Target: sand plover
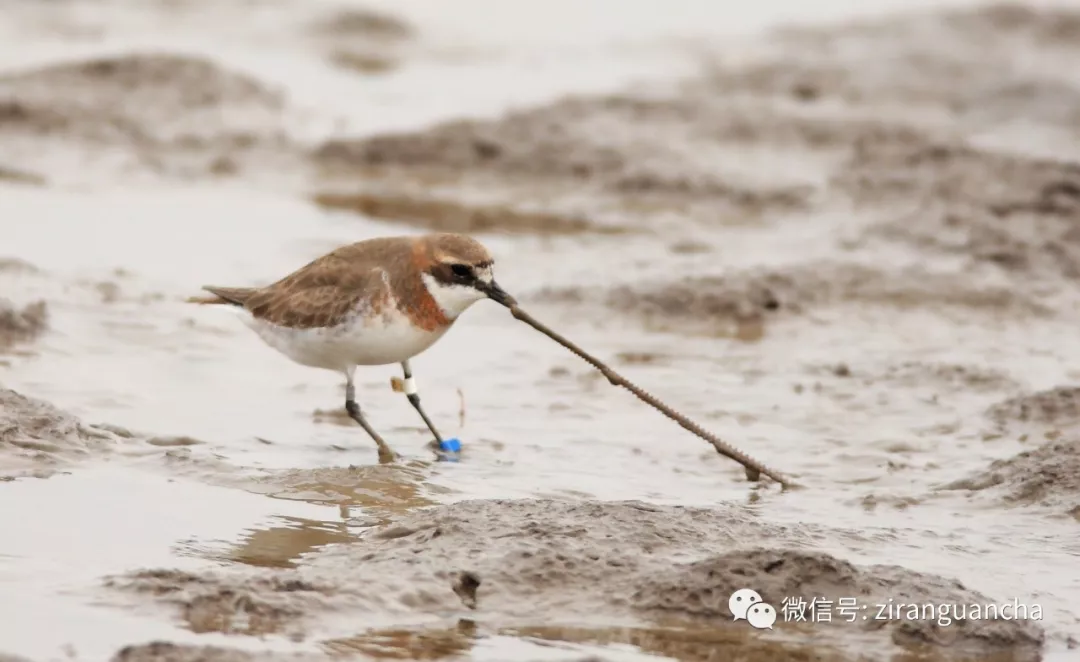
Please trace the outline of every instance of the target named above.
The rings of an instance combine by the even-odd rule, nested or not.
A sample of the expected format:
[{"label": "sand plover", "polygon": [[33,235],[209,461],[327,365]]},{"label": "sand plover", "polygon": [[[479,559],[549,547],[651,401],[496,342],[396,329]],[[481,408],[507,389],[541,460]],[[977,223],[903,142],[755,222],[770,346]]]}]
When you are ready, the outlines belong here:
[{"label": "sand plover", "polygon": [[444,440],[422,408],[409,360],[435,343],[466,309],[484,297],[508,307],[513,317],[540,331],[600,371],[611,384],[622,387],[713,446],[717,452],[744,465],[748,480],[757,481],[763,473],[788,488],[798,485],[701,427],[528,314],[494,281],[492,256],[480,243],[464,235],[442,233],[413,237],[394,237],[370,239],[338,248],[265,288],[204,286],[213,295],[188,298],[193,303],[230,305],[243,310],[245,322],[270,346],[301,365],[337,371],[346,376],[346,411],[377,443],[380,462],[391,462],[396,455],[365,419],[355,399],[354,373],[357,366],[400,363],[404,377],[402,389],[435,438],[434,449],[441,449]]},{"label": "sand plover", "polygon": [[229,305],[243,310],[243,320],[265,343],[298,364],[340,372],[346,379],[346,411],[377,443],[380,462],[391,462],[396,455],[365,419],[355,398],[354,373],[357,366],[400,364],[404,375],[403,390],[440,446],[443,439],[421,405],[409,360],[432,346],[473,303],[487,298],[509,307],[516,301],[494,281],[492,255],[478,242],[463,235],[442,233],[419,236],[374,238],[338,248],[266,287],[203,287],[212,295],[188,298],[192,303]]}]

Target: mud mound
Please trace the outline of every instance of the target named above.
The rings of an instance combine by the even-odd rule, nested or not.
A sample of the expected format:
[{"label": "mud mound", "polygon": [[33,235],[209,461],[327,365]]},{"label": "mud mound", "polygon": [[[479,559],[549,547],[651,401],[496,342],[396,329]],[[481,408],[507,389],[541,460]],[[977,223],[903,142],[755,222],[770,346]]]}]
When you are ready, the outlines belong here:
[{"label": "mud mound", "polygon": [[84,424],[74,417],[43,401],[26,397],[7,389],[0,389],[0,478],[9,478],[24,475],[47,475],[55,470],[59,465],[91,453],[106,452],[114,445],[115,437],[105,430]]},{"label": "mud mound", "polygon": [[151,642],[151,643],[128,646],[120,650],[111,658],[111,662],[324,662],[330,658],[309,654],[291,654],[266,651],[255,652],[210,646],[181,645],[165,642]]},{"label": "mud mound", "polygon": [[[598,645],[620,644],[634,647],[648,653],[683,662],[714,662],[718,660],[737,660],[744,662],[863,662],[867,657],[853,657],[820,641],[811,646],[792,641],[786,642],[759,636],[751,628],[719,627],[711,626],[689,627],[683,624],[678,627],[663,628],[635,627],[611,627],[537,626],[508,628],[506,634],[557,642],[565,641]],[[592,658],[590,662],[606,662],[606,658]]]},{"label": "mud mound", "polygon": [[258,149],[281,153],[287,146],[280,124],[284,109],[283,97],[250,77],[230,72],[207,60],[188,56],[133,53],[77,62],[63,63],[0,77],[0,140],[6,147],[5,151],[20,155],[19,164],[41,162],[31,169],[41,172],[47,165],[46,156],[35,152],[59,144],[92,158],[105,145],[119,150],[111,155],[135,160],[138,166],[157,172],[226,174],[239,158]]},{"label": "mud mound", "polygon": [[45,178],[35,173],[28,172],[17,168],[8,167],[0,164],[0,182],[30,186],[43,186],[46,182]]},{"label": "mud mound", "polygon": [[[863,363],[830,362],[810,364],[805,368],[808,375],[830,381],[851,380],[855,389],[864,386],[887,385],[892,389],[899,388],[923,391],[930,390],[933,396],[960,393],[996,393],[1017,389],[1018,383],[1005,372],[977,365],[915,361],[905,361],[898,363],[879,364],[871,362]],[[822,381],[816,381],[814,389],[821,389]]]},{"label": "mud mound", "polygon": [[[736,200],[745,194],[748,203],[751,193],[732,190],[702,164],[695,168],[692,158],[657,135],[650,141],[643,129],[653,127],[671,132],[685,130],[672,119],[685,120],[689,117],[658,117],[646,103],[625,103],[619,97],[596,99],[568,99],[543,108],[511,114],[497,121],[458,121],[445,123],[423,133],[382,135],[363,140],[328,142],[315,155],[330,165],[361,167],[435,168],[451,170],[479,170],[534,179],[571,179],[581,182],[593,182],[605,188],[626,192],[666,192],[684,195],[730,195]],[[638,134],[629,142],[622,133]],[[656,107],[667,108],[667,102]]]},{"label": "mud mound", "polygon": [[[991,599],[965,588],[958,582],[893,566],[859,567],[820,553],[756,549],[713,556],[645,579],[630,601],[635,608],[660,615],[728,621],[733,617],[727,599],[738,590],[752,585],[764,601],[777,610],[778,619],[787,607],[790,620],[804,617],[806,622],[889,632],[893,642],[901,646],[946,645],[951,654],[982,655],[1010,650],[1019,659],[1038,660],[1043,638],[1042,630],[1025,620],[1010,620],[1010,613],[997,617],[949,612],[898,616],[887,609],[903,605],[991,605]],[[824,609],[829,609],[829,621],[822,619]]]},{"label": "mud mound", "polygon": [[[786,55],[745,66],[714,66],[709,74],[710,85],[733,94],[766,96],[811,108],[823,103],[851,104],[860,115],[875,107],[885,111],[905,105],[934,117],[940,132],[945,126],[963,135],[974,128],[999,127],[1017,116],[1027,114],[1033,119],[1064,127],[1079,117],[1074,105],[1080,101],[1080,88],[1070,82],[1015,70],[999,57],[986,58],[985,45],[978,54],[972,46],[966,55],[958,59],[956,50],[928,53],[921,35],[897,33],[894,25],[882,34],[866,37],[866,43],[853,45],[851,36],[842,32],[835,36],[843,45],[821,46],[825,52],[816,54],[808,49],[805,58],[793,63]],[[881,45],[885,45],[859,64],[850,60],[854,51]],[[910,115],[901,122],[928,129],[936,124]],[[1004,44],[1002,53],[1015,52],[1018,44]],[[957,77],[964,77],[966,85],[949,85]],[[927,66],[938,67],[940,73],[928,75]],[[975,126],[952,124],[961,120],[972,122]],[[1076,63],[1080,56],[1069,58]]]},{"label": "mud mound", "polygon": [[[753,550],[738,551],[745,541],[801,546],[822,533],[810,527],[775,527],[761,523],[746,508],[727,506],[711,509],[652,506],[637,502],[598,503],[539,500],[505,501],[466,501],[414,512],[362,534],[357,542],[330,546],[308,555],[298,568],[264,573],[217,573],[198,576],[176,571],[151,571],[109,580],[114,588],[148,594],[178,605],[190,627],[199,631],[237,631],[237,623],[254,632],[284,631],[297,636],[325,610],[405,616],[446,614],[473,609],[491,627],[506,619],[530,622],[546,620],[544,614],[557,613],[562,620],[582,615],[615,619],[643,615],[662,620],[675,616],[731,626],[726,600],[733,590],[752,584],[777,605],[784,596],[889,598],[934,603],[983,603],[987,599],[945,579],[887,567],[859,568],[821,554]],[[1035,626],[989,621],[951,627],[950,649],[983,650],[991,644],[1020,653],[1039,650],[1042,634]],[[900,646],[944,644],[935,624],[918,619],[883,631]],[[708,559],[686,564],[688,556]],[[717,556],[717,548],[732,550]]]},{"label": "mud mound", "polygon": [[757,270],[724,276],[689,277],[676,282],[615,287],[597,295],[594,288],[545,289],[536,296],[541,300],[553,302],[601,304],[608,309],[639,317],[652,328],[668,331],[714,332],[723,333],[731,327],[758,324],[783,313],[802,314],[814,309],[843,303],[858,303],[902,309],[920,308],[957,309],[995,313],[1003,311],[1027,315],[1048,315],[1050,309],[1016,291],[999,287],[985,287],[950,274],[933,274],[921,269],[911,269],[892,272],[855,264],[833,263],[814,263],[792,267],[787,270]]},{"label": "mud mound", "polygon": [[33,264],[19,258],[11,257],[0,257],[0,273],[27,274],[40,274],[41,270]]},{"label": "mud mound", "polygon": [[988,408],[985,415],[993,422],[996,435],[1011,435],[1023,441],[1032,440],[1047,441],[1043,445],[1010,458],[994,461],[987,469],[947,485],[941,489],[985,493],[1010,505],[1042,505],[1080,518],[1080,439],[1077,428],[1080,423],[1080,388],[1063,386],[1009,398]]},{"label": "mud mound", "polygon": [[1006,504],[1023,505],[1038,504],[1080,518],[1080,439],[1071,436],[1049,442],[1036,449],[1024,452],[1008,459],[995,461],[987,469],[972,476],[946,485],[943,489],[979,492],[986,491],[999,496]]},{"label": "mud mound", "polygon": [[893,219],[872,230],[871,234],[948,254],[964,255],[1017,273],[1080,278],[1080,252],[1076,219],[1080,218],[1080,164],[1005,155],[958,145],[918,145],[893,148],[886,146],[866,147],[833,182],[860,204],[893,205],[901,211]]},{"label": "mud mound", "polygon": [[141,571],[126,579],[110,579],[107,584],[116,588],[154,595],[167,602],[180,606],[183,620],[194,633],[217,632],[230,634],[259,635],[271,633],[302,634],[296,627],[305,616],[330,605],[325,599],[337,592],[332,582],[327,581],[316,583],[289,576],[272,574],[250,577],[240,585],[228,585],[228,581],[209,576],[203,577],[177,571]]},{"label": "mud mound", "polygon": [[1001,2],[978,10],[946,14],[946,21],[960,29],[969,30],[976,34],[986,31],[996,32],[1004,36],[1020,36],[1036,44],[1067,47],[1073,49],[1080,49],[1080,13],[1074,10],[1048,6],[1035,9],[1020,3]]},{"label": "mud mound", "polygon": [[[570,216],[586,215],[599,224],[613,217],[660,220],[674,210],[686,217],[712,223],[765,213],[804,210],[812,191],[803,178],[767,178],[741,165],[735,156],[723,152],[717,139],[706,145],[700,140],[701,124],[710,120],[704,109],[674,99],[650,103],[616,97],[566,99],[544,107],[510,114],[498,120],[448,122],[424,131],[328,141],[313,153],[314,160],[327,172],[354,180],[359,173],[369,182],[361,193],[390,190],[397,196],[418,196],[417,181],[440,186],[443,193],[472,199],[483,195],[485,205],[540,204],[547,210]],[[508,218],[503,225],[515,228],[514,218]]]},{"label": "mud mound", "polygon": [[392,15],[361,8],[351,8],[338,11],[327,17],[313,23],[311,30],[318,34],[330,37],[361,38],[394,41],[413,37],[415,32],[413,27],[403,19]]},{"label": "mud mound", "polygon": [[[836,106],[850,119],[872,117],[890,127],[873,136],[862,130],[827,130],[816,144],[839,147],[842,157],[830,171],[829,194],[850,198],[862,211],[884,211],[887,219],[869,231],[869,236],[902,241],[923,250],[966,256],[1016,273],[1080,278],[1076,222],[1080,215],[1080,167],[1074,158],[1080,137],[1075,128],[1080,120],[1080,82],[1057,73],[1080,67],[1080,45],[1065,38],[1080,21],[1076,11],[1037,11],[1018,5],[1001,5],[990,8],[861,24],[825,30],[798,31],[761,62],[715,68],[701,88],[778,103],[798,126],[819,126],[818,132],[795,131],[805,146],[836,119]],[[1018,122],[1040,127],[1019,132]],[[759,130],[756,135],[777,135],[773,130]],[[791,56],[792,48],[801,54],[796,62]]]},{"label": "mud mound", "polygon": [[879,378],[900,386],[915,388],[931,384],[954,390],[979,391],[992,392],[1014,387],[1017,382],[1004,372],[983,366],[962,364],[928,363],[909,361],[896,365],[890,366]]},{"label": "mud mound", "polygon": [[[1069,39],[1080,20],[1078,11],[1036,11],[1020,5],[1002,5],[974,10],[860,24],[825,30],[801,30],[779,41],[776,52],[756,63],[715,67],[700,88],[782,104],[804,146],[838,146],[843,157],[830,172],[829,193],[850,198],[861,210],[884,210],[887,220],[870,229],[869,236],[902,241],[920,249],[965,256],[1017,273],[1080,278],[1076,222],[1080,215],[1080,167],[1073,158],[1080,143],[1075,127],[1080,120],[1080,82],[1057,74],[1080,66],[1080,46]],[[832,129],[837,107],[852,120],[895,117],[876,137],[860,129]],[[1017,131],[1020,122],[1040,125],[1038,130]],[[768,128],[746,134],[763,137],[777,134]],[[796,62],[790,54],[793,48],[801,54]],[[1062,160],[1032,154],[1060,155]]]},{"label": "mud mound", "polygon": [[0,353],[9,350],[16,345],[30,341],[48,329],[48,305],[43,301],[38,301],[27,305],[20,309],[15,308],[8,301],[0,300]]},{"label": "mud mound", "polygon": [[312,23],[309,29],[311,38],[327,52],[328,59],[340,68],[362,74],[377,74],[389,71],[397,67],[403,58],[403,46],[414,38],[415,30],[409,23],[395,16],[358,8],[351,8],[337,11]]},{"label": "mud mound", "polygon": [[[1068,71],[1080,66],[1080,48],[1057,35],[1072,33],[1027,8],[1008,6],[792,32],[777,37],[765,56],[732,64],[712,64],[702,78],[669,92],[569,98],[492,120],[448,122],[423,131],[327,141],[312,156],[324,172],[346,178],[350,187],[329,194],[393,200],[391,217],[422,216],[425,228],[535,230],[534,218],[510,213],[476,227],[437,210],[459,205],[487,210],[540,204],[547,213],[600,225],[655,229],[661,224],[686,230],[686,220],[711,225],[767,223],[771,219],[845,205],[873,213],[864,237],[907,243],[918,249],[965,256],[1013,271],[1080,277],[1080,260],[1073,224],[1080,208],[1080,165],[1031,156],[1031,149],[1007,151],[1016,140],[1016,121],[1042,121],[1048,137],[1023,134],[1017,148],[1046,143],[1041,151],[1072,155],[1080,145],[1080,83],[1046,69]],[[1080,22],[1080,13],[1053,13],[1064,27]]]},{"label": "mud mound", "polygon": [[576,612],[606,606],[609,597],[595,589],[603,585],[619,605],[632,584],[630,575],[649,562],[649,553],[695,546],[706,541],[735,540],[751,518],[737,509],[724,512],[653,507],[638,503],[574,503],[530,501],[471,501],[414,512],[366,532],[355,544],[333,546],[308,556],[298,569],[272,573],[194,575],[170,570],[156,570],[108,580],[113,588],[158,596],[180,606],[185,616],[205,603],[234,610],[215,622],[228,622],[250,604],[275,616],[262,621],[279,628],[294,627],[317,606],[387,614],[441,613],[464,606],[533,616],[538,609],[558,605]]},{"label": "mud mound", "polygon": [[[1077,118],[1076,103],[1080,90],[1073,78],[1057,75],[1080,61],[1080,46],[1070,38],[1080,18],[1076,10],[1042,8],[1035,10],[1016,3],[997,6],[858,22],[836,28],[787,30],[772,41],[780,50],[746,66],[716,65],[711,75],[712,84],[730,94],[770,95],[803,103],[838,101],[859,106],[870,105],[946,111],[946,118],[979,123],[981,127],[1018,116],[1053,124],[1067,124]],[[799,61],[785,61],[787,48],[799,51]],[[1031,54],[1044,55],[1056,64],[1048,66]],[[1018,50],[1028,54],[1024,60],[1013,56]],[[965,85],[953,84],[963,78]]]},{"label": "mud mound", "polygon": [[987,411],[987,416],[998,425],[1005,425],[1014,421],[1059,427],[1070,427],[1080,422],[1080,387],[1059,387],[1052,389],[1014,397],[992,406]]},{"label": "mud mound", "polygon": [[355,212],[374,218],[403,222],[418,227],[442,232],[479,233],[498,231],[544,234],[574,234],[590,232],[616,234],[624,231],[621,227],[593,223],[582,215],[558,214],[501,204],[470,203],[436,198],[420,192],[414,194],[370,192],[339,193],[325,192],[314,196],[313,201],[324,209]]}]

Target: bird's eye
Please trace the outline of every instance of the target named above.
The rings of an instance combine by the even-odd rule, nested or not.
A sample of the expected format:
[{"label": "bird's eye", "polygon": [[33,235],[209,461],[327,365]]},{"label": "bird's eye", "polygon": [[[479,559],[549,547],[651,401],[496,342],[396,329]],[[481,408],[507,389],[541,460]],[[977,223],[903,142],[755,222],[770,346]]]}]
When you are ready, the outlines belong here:
[{"label": "bird's eye", "polygon": [[464,278],[472,275],[471,269],[468,265],[462,264],[455,264],[451,266],[451,270],[455,276]]}]

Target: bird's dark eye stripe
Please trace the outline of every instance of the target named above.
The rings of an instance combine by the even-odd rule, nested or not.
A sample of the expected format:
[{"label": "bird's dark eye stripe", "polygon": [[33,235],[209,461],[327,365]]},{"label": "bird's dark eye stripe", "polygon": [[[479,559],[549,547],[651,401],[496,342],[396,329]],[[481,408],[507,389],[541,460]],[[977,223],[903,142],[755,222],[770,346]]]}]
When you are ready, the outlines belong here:
[{"label": "bird's dark eye stripe", "polygon": [[451,266],[451,271],[456,275],[462,277],[467,277],[472,275],[472,270],[468,265],[462,264],[455,264]]}]

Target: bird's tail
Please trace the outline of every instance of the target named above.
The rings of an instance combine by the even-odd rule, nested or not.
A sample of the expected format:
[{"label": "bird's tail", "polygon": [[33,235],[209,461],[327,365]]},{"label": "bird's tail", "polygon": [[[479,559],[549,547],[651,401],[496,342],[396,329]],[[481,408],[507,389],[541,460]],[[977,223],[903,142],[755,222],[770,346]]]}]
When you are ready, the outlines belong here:
[{"label": "bird's tail", "polygon": [[246,302],[257,290],[256,288],[238,288],[207,286],[202,287],[214,296],[193,296],[186,299],[186,302],[191,303],[207,305],[221,304],[226,305],[243,306]]}]

